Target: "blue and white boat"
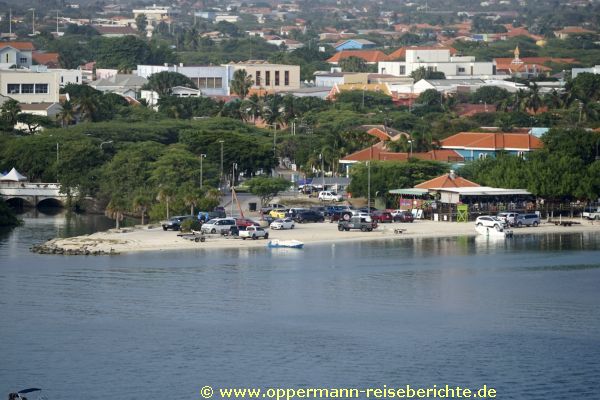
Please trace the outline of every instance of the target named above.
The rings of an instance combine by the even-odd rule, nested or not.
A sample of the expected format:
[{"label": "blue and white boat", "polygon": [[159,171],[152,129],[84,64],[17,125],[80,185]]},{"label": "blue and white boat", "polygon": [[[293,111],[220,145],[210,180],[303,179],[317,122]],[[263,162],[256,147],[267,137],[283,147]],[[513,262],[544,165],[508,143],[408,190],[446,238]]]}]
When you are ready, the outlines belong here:
[{"label": "blue and white boat", "polygon": [[275,239],[268,242],[267,247],[272,248],[291,248],[302,249],[304,245],[304,243],[300,241],[296,240],[279,240]]}]

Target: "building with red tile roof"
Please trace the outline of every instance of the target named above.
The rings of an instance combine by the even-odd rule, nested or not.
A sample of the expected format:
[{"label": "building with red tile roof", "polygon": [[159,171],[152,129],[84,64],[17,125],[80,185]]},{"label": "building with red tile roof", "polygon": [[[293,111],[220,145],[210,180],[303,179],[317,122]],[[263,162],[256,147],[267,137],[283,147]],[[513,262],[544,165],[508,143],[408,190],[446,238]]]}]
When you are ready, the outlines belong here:
[{"label": "building with red tile roof", "polygon": [[556,37],[560,39],[566,39],[571,36],[575,35],[590,34],[594,33],[595,32],[581,27],[575,26],[567,26],[560,30],[556,31],[553,32]]},{"label": "building with red tile roof", "polygon": [[396,50],[388,55],[388,61],[405,60],[406,56],[406,50],[436,50],[449,49],[451,57],[457,54],[457,50],[451,47],[437,46],[410,46],[408,47],[402,47]]},{"label": "building with red tile roof", "polygon": [[426,189],[451,188],[466,187],[480,187],[480,185],[461,177],[456,175],[452,170],[451,172],[443,175],[424,182],[420,184],[414,186],[415,188]]},{"label": "building with red tile roof", "polygon": [[495,58],[494,61],[496,65],[496,72],[499,74],[506,74],[521,77],[532,77],[547,73],[551,71],[551,68],[544,65],[546,63],[550,62],[564,64],[573,64],[577,62],[577,60],[570,58],[537,57],[526,57],[520,58],[520,52],[518,46],[514,50],[514,58]]},{"label": "building with red tile roof", "polygon": [[453,150],[460,154],[465,160],[470,160],[492,156],[496,156],[499,152],[504,152],[515,155],[523,155],[529,152],[542,148],[543,144],[541,140],[535,136],[527,133],[517,132],[461,132],[440,141],[440,147],[443,149]]},{"label": "building with red tile roof", "polygon": [[388,58],[386,54],[381,51],[377,50],[345,50],[337,53],[327,60],[328,63],[337,65],[341,60],[351,57],[355,57],[363,59],[367,64],[376,64],[381,61],[386,61]]},{"label": "building with red tile roof", "polygon": [[35,48],[32,42],[20,42],[10,41],[8,42],[0,42],[0,49],[7,47],[11,47],[18,50],[25,51],[33,51]]},{"label": "building with red tile roof", "polygon": [[32,53],[32,58],[33,62],[39,65],[44,65],[50,68],[60,68],[59,53],[53,53],[37,52],[37,51]]}]

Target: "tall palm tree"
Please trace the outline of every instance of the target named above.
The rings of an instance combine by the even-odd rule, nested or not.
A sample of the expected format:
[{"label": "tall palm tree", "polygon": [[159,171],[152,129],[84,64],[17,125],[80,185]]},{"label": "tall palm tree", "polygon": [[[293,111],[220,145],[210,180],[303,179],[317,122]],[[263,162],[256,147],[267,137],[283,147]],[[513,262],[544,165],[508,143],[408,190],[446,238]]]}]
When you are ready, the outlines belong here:
[{"label": "tall palm tree", "polygon": [[557,91],[556,89],[555,89],[543,96],[543,103],[550,109],[558,109],[562,107],[563,103],[560,95]]},{"label": "tall palm tree", "polygon": [[194,209],[198,204],[202,198],[203,192],[191,185],[189,185],[183,188],[183,194],[182,199],[185,205],[190,207],[190,215],[194,215]]},{"label": "tall palm tree", "polygon": [[124,213],[126,210],[123,199],[116,197],[112,197],[105,210],[105,215],[111,219],[115,219],[116,223],[116,229],[120,229],[120,222],[123,218]]},{"label": "tall palm tree", "polygon": [[13,126],[17,123],[17,118],[21,110],[19,102],[13,99],[8,99],[10,100],[5,101],[0,108],[0,112],[2,117],[8,125]]},{"label": "tall palm tree", "polygon": [[263,118],[267,124],[271,125],[275,125],[280,124],[283,120],[283,112],[282,97],[276,94],[266,96],[265,106],[262,114]]},{"label": "tall palm tree", "polygon": [[542,99],[539,92],[539,87],[534,81],[530,87],[530,90],[526,97],[524,105],[525,105],[526,109],[531,109],[535,114],[542,105]]},{"label": "tall palm tree", "polygon": [[145,216],[152,202],[152,200],[150,196],[144,193],[140,193],[134,197],[132,204],[134,211],[141,213],[141,224],[144,225],[145,223]]},{"label": "tall palm tree", "polygon": [[158,195],[157,197],[160,202],[165,202],[166,208],[166,219],[170,219],[170,202],[174,195],[174,191],[172,188],[163,186],[159,188]]},{"label": "tall palm tree", "polygon": [[247,95],[250,88],[254,83],[251,76],[250,77],[245,69],[241,69],[234,72],[233,78],[230,83],[231,91],[240,96],[243,100]]},{"label": "tall palm tree", "polygon": [[78,98],[74,100],[75,108],[80,115],[82,120],[88,121],[92,121],[94,115],[98,108],[98,102],[94,97],[87,94],[85,94]]},{"label": "tall palm tree", "polygon": [[62,105],[62,109],[58,115],[58,119],[60,122],[63,128],[67,127],[76,120],[76,114],[75,109],[72,102],[67,100]]}]

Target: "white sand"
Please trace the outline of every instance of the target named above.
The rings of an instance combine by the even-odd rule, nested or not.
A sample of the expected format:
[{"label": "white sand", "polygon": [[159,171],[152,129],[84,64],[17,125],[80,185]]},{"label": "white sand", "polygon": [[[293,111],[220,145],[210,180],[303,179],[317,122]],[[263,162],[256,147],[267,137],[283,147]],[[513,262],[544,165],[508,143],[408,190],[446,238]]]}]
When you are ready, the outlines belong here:
[{"label": "white sand", "polygon": [[[150,251],[165,251],[195,249],[216,249],[262,247],[267,245],[268,239],[245,240],[223,237],[219,235],[206,235],[206,241],[197,243],[177,236],[178,232],[164,231],[160,228],[139,228],[135,229],[125,229],[121,232],[107,231],[84,236],[51,240],[45,245],[56,246],[63,249],[98,251],[124,253]],[[464,236],[473,236],[477,234],[473,223],[416,221],[412,223],[381,224],[374,232],[363,232],[356,230],[345,232],[338,232],[336,223],[319,223],[297,224],[294,230],[269,230],[269,239],[295,239],[305,243],[305,248],[312,244],[355,241],[374,241],[437,237]],[[566,232],[600,232],[600,224],[578,219],[581,224],[568,227],[557,226],[549,223],[543,223],[538,227],[514,228],[515,235]],[[401,234],[394,233],[394,228],[405,228],[405,232]]]}]

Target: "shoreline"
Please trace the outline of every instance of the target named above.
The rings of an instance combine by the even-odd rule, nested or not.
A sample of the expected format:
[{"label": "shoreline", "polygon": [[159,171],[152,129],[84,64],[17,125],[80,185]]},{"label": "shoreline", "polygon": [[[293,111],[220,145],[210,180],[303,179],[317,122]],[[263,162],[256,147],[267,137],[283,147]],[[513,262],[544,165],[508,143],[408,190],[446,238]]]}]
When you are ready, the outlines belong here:
[{"label": "shoreline", "polygon": [[[98,232],[88,235],[65,238],[55,238],[37,246],[33,246],[32,251],[42,254],[77,255],[110,255],[183,250],[216,250],[240,248],[255,248],[266,247],[269,240],[262,239],[254,240],[245,240],[217,235],[206,235],[206,242],[196,242],[179,237],[177,231],[164,231],[161,227],[148,226]],[[418,220],[413,223],[402,223],[380,224],[378,228],[372,232],[350,231],[337,231],[337,223],[320,223],[298,224],[291,230],[269,230],[269,239],[292,240],[299,240],[305,243],[305,248],[313,244],[332,244],[370,241],[368,242],[424,238],[454,237],[461,236],[477,236],[474,223],[440,222]],[[543,223],[536,227],[513,228],[514,235],[568,233],[600,233],[600,224],[584,220],[580,224],[569,226],[556,226],[552,223]],[[395,228],[407,229],[401,234],[394,233]]]}]

